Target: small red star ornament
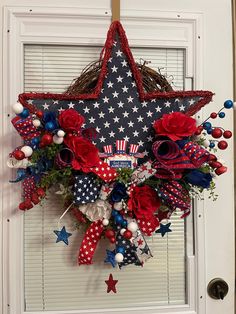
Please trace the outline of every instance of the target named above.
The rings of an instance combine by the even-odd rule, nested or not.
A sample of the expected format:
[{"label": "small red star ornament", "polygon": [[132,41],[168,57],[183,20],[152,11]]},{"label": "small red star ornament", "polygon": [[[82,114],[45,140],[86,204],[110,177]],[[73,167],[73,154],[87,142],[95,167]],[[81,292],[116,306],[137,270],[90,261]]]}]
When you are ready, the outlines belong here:
[{"label": "small red star ornament", "polygon": [[114,280],[113,277],[112,273],[111,275],[110,273],[109,278],[108,280],[105,280],[105,282],[107,285],[107,293],[111,292],[112,290],[115,294],[117,292],[116,287],[117,282],[118,284],[118,280]]}]

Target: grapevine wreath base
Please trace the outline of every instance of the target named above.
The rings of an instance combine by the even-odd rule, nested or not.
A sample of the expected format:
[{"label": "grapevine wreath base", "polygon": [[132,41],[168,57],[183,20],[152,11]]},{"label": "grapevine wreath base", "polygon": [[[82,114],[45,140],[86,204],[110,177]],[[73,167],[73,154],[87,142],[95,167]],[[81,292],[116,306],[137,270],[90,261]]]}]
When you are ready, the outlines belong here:
[{"label": "grapevine wreath base", "polygon": [[[151,251],[144,238],[158,232],[163,237],[170,229],[171,223],[161,223],[165,219],[170,219],[173,212],[177,209],[182,210],[182,219],[190,214],[191,198],[201,195],[204,189],[210,190],[209,196],[216,199],[214,177],[224,173],[228,170],[215,155],[216,148],[223,150],[227,148],[227,140],[232,136],[232,132],[213,125],[211,121],[224,118],[226,110],[234,107],[232,100],[226,100],[222,109],[218,112],[212,112],[208,119],[200,123],[191,116],[211,101],[213,93],[206,91],[173,91],[167,80],[161,75],[145,65],[137,65],[134,61],[124,30],[119,22],[114,22],[110,27],[100,61],[92,64],[63,94],[35,93],[26,93],[19,95],[19,101],[12,107],[17,116],[12,119],[13,125],[23,140],[23,144],[15,149],[9,155],[8,166],[17,169],[16,179],[10,182],[22,182],[23,199],[18,208],[24,211],[32,208],[44,198],[51,186],[58,184],[64,203],[64,212],[61,218],[70,211],[79,225],[85,225],[87,229],[78,253],[78,265],[91,264],[98,243],[101,237],[107,238],[114,246],[113,250],[105,250],[105,262],[119,268],[131,264],[141,267],[152,256]],[[68,245],[71,234],[65,227],[54,231],[57,242],[63,242]],[[107,292],[116,292],[116,282],[111,275],[106,282],[108,287]]]}]

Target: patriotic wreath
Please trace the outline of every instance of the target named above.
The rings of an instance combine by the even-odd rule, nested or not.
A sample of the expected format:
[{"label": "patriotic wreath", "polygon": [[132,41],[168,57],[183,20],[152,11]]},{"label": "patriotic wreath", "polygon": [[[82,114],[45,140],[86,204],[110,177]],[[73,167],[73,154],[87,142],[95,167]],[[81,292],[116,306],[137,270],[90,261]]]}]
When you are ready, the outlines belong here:
[{"label": "patriotic wreath", "polygon": [[[210,190],[209,196],[216,200],[214,177],[225,173],[228,169],[215,157],[216,143],[219,149],[224,150],[228,145],[225,140],[218,140],[223,136],[226,140],[232,136],[231,131],[213,126],[209,119],[224,118],[226,110],[234,107],[232,100],[226,100],[222,109],[218,112],[212,112],[209,118],[200,124],[191,116],[211,100],[212,93],[202,91],[145,93],[139,71],[135,64],[120,22],[114,22],[110,28],[104,49],[105,53],[102,62],[101,71],[97,86],[92,94],[82,94],[75,96],[64,94],[21,94],[13,109],[16,115],[11,122],[25,143],[18,147],[9,155],[8,166],[17,169],[16,179],[10,182],[22,182],[23,200],[19,205],[20,210],[28,210],[45,199],[49,189],[57,184],[64,199],[64,211],[62,218],[68,211],[73,214],[79,226],[84,224],[87,228],[78,254],[78,264],[91,264],[96,247],[102,235],[114,244],[114,249],[106,252],[105,262],[120,267],[130,264],[141,266],[151,256],[151,252],[145,240],[145,236],[151,236],[155,231],[163,236],[170,231],[170,223],[164,224],[163,221],[171,218],[172,213],[178,208],[183,212],[182,217],[186,217],[190,213],[192,197],[200,196],[204,189]],[[71,235],[64,226],[61,230],[55,230],[56,242],[62,241],[68,245],[68,239]],[[133,130],[134,120],[127,121],[127,127],[115,124],[131,115],[141,126],[142,132],[137,129]],[[106,114],[111,120],[95,125],[95,118],[102,120]],[[109,128],[110,136],[107,143],[104,136]],[[143,111],[138,111],[138,104]]]},{"label": "patriotic wreath", "polygon": [[[79,264],[91,264],[93,255],[97,244],[102,234],[116,245],[113,251],[107,250],[107,256],[104,262],[110,262],[114,268],[118,262],[119,267],[129,264],[141,265],[151,254],[143,236],[150,236],[155,232],[163,234],[170,231],[170,224],[164,225],[159,222],[170,217],[177,208],[183,211],[182,218],[190,214],[191,202],[191,197],[207,189],[211,191],[211,196],[215,199],[213,178],[226,172],[227,168],[218,161],[216,156],[208,151],[205,146],[215,147],[212,143],[200,136],[201,132],[211,133],[214,138],[224,137],[229,139],[232,135],[229,130],[223,132],[220,128],[213,128],[209,121],[197,126],[195,119],[185,114],[178,112],[164,114],[162,118],[154,122],[153,129],[155,136],[152,146],[152,158],[139,165],[139,160],[144,157],[143,153],[138,151],[139,145],[131,144],[127,153],[127,140],[116,140],[116,149],[114,153],[112,145],[104,146],[104,152],[100,153],[98,148],[93,144],[92,139],[96,134],[96,130],[83,128],[85,121],[84,117],[73,109],[62,111],[57,118],[52,112],[43,115],[40,120],[30,113],[18,102],[13,108],[19,115],[11,121],[28,145],[17,147],[10,155],[8,166],[18,168],[16,180],[11,182],[23,181],[23,189],[24,201],[19,204],[19,209],[24,210],[30,209],[44,198],[47,191],[54,184],[60,184],[61,192],[64,196],[65,200],[66,211],[71,210],[79,223],[89,225],[80,249],[78,259]],[[62,230],[54,230],[58,241],[64,241],[68,246],[68,239],[70,235],[63,226]],[[218,142],[219,149],[224,149],[228,146],[226,141],[222,140]],[[131,248],[131,256],[125,258],[125,248],[129,244]],[[233,107],[233,101],[227,100],[224,105],[225,109]],[[215,118],[218,114],[212,113],[210,117]],[[89,238],[93,240],[89,245]]]}]

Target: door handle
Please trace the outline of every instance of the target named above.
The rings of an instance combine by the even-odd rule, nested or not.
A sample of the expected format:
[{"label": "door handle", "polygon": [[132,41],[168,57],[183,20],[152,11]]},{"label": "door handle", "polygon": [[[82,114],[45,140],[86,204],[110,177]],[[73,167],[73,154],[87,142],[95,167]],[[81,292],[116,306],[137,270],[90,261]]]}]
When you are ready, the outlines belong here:
[{"label": "door handle", "polygon": [[220,278],[216,278],[212,280],[211,280],[208,285],[207,292],[208,290],[208,294],[211,298],[219,300],[223,300],[228,293],[229,289],[229,288],[228,284],[222,279]]}]

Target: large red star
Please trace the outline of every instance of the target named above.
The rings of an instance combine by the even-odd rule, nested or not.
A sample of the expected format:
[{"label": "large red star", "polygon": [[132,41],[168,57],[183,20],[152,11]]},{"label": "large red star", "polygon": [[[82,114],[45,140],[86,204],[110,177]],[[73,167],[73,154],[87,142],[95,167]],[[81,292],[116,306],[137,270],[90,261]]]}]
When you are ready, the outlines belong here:
[{"label": "large red star", "polygon": [[113,277],[112,273],[111,275],[110,273],[109,278],[108,280],[105,280],[105,282],[107,285],[107,293],[110,293],[108,292],[113,291],[114,293],[118,292],[116,290],[116,285],[118,282],[118,280],[114,280]]}]

